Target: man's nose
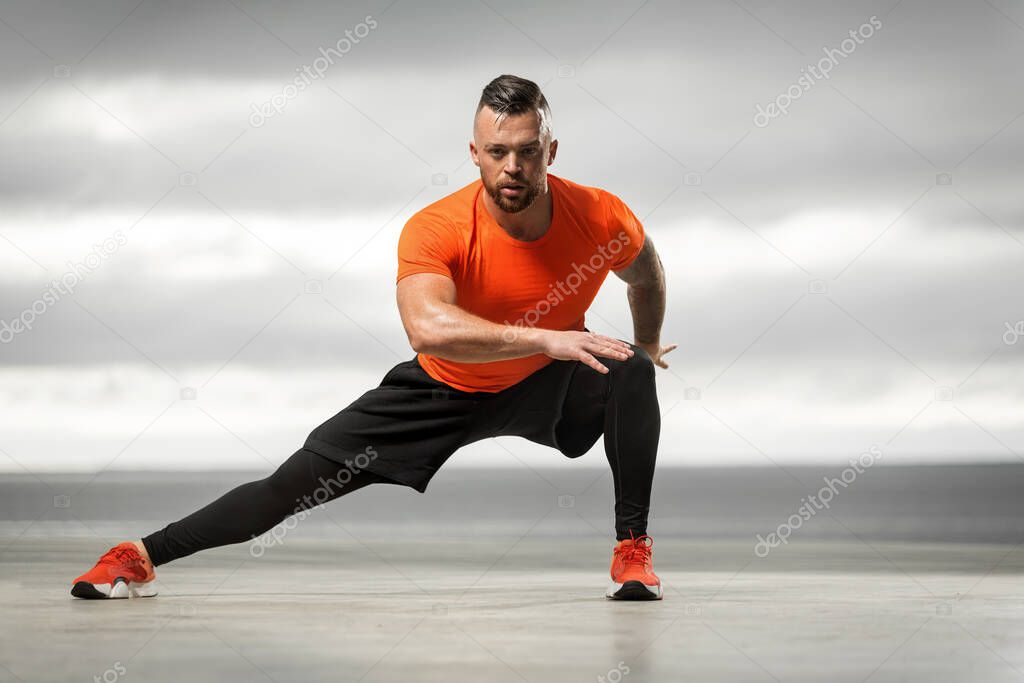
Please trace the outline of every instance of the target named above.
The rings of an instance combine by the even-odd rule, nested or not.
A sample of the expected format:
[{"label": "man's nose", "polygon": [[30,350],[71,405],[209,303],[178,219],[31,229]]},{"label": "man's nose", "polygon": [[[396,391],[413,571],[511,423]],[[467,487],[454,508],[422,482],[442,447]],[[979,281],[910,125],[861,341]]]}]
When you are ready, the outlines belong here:
[{"label": "man's nose", "polygon": [[517,156],[513,153],[510,153],[506,158],[506,163],[504,169],[507,174],[511,176],[516,176],[521,169]]}]

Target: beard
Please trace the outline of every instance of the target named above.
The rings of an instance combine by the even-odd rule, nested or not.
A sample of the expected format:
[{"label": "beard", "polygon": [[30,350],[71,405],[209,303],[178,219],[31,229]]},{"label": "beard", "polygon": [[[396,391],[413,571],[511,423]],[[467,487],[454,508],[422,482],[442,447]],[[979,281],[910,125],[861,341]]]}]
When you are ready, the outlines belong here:
[{"label": "beard", "polygon": [[[541,193],[543,188],[544,179],[543,178],[533,183],[518,179],[511,181],[503,181],[497,185],[489,185],[485,180],[484,185],[487,192],[498,207],[506,213],[518,213],[530,207]],[[503,188],[514,185],[522,186],[522,193],[517,197],[506,197],[499,191]]]}]

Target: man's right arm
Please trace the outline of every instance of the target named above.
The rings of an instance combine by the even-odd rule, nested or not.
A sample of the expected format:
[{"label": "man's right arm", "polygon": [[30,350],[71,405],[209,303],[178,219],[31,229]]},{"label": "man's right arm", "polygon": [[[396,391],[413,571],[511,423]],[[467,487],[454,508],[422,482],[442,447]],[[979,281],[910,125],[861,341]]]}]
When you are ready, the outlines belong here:
[{"label": "man's right arm", "polygon": [[458,306],[454,281],[449,277],[435,273],[417,273],[402,278],[397,284],[397,297],[399,312],[411,346],[416,351],[458,362],[479,363],[524,357],[541,353],[560,360],[578,360],[603,373],[609,370],[597,360],[597,356],[624,360],[634,354],[627,343],[616,339],[588,332],[547,330],[542,328],[516,327],[494,323],[466,311]]}]

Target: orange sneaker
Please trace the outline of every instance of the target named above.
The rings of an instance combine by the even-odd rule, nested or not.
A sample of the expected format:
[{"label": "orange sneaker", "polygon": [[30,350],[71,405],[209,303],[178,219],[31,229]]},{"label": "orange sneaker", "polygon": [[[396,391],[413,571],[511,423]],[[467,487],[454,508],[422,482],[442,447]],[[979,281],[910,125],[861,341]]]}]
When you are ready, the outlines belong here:
[{"label": "orange sneaker", "polygon": [[130,598],[155,596],[157,593],[152,583],[155,577],[155,573],[151,564],[139,551],[133,542],[124,542],[107,551],[90,571],[75,579],[71,591],[72,596],[87,599]]},{"label": "orange sneaker", "polygon": [[611,599],[632,600],[659,600],[664,597],[660,580],[653,570],[652,559],[653,539],[646,535],[622,540],[615,547],[610,569],[611,581],[606,596]]}]

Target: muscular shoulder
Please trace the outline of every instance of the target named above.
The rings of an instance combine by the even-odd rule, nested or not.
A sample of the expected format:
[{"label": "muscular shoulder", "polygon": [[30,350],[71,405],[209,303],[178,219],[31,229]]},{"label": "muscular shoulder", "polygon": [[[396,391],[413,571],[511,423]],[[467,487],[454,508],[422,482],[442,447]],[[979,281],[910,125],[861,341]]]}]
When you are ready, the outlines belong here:
[{"label": "muscular shoulder", "polygon": [[603,188],[585,185],[562,178],[549,175],[549,181],[556,186],[573,210],[592,219],[606,219],[610,213],[620,210],[626,204],[617,195]]},{"label": "muscular shoulder", "polygon": [[613,193],[603,188],[588,186],[557,177],[551,177],[561,191],[571,211],[591,225],[599,225],[614,235],[624,221],[632,223],[635,219],[625,202]]},{"label": "muscular shoulder", "polygon": [[586,186],[559,178],[553,179],[562,192],[570,211],[574,213],[589,230],[593,238],[602,245],[615,244],[614,257],[610,265],[612,270],[620,270],[630,265],[640,251],[645,241],[644,229],[640,221],[624,202],[616,195],[604,189]]},{"label": "muscular shoulder", "polygon": [[465,259],[466,245],[472,222],[479,181],[466,186],[432,203],[413,214],[404,225],[398,244],[398,258],[399,262],[398,279],[419,272],[434,272],[454,277],[461,270]]},{"label": "muscular shoulder", "polygon": [[590,213],[601,210],[602,203],[608,193],[600,188],[588,186],[549,174],[548,177],[549,183],[571,208],[577,212]]},{"label": "muscular shoulder", "polygon": [[481,185],[480,181],[475,181],[450,194],[443,197],[424,207],[412,215],[407,223],[429,225],[444,229],[457,230],[471,225],[474,217],[475,201]]}]

